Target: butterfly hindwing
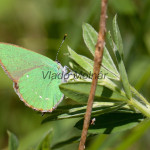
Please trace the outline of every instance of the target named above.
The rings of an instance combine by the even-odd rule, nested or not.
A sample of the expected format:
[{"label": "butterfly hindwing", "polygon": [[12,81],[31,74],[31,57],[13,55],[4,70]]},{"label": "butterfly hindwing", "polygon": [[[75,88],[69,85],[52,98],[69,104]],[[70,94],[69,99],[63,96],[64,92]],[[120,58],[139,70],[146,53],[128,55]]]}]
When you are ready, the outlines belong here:
[{"label": "butterfly hindwing", "polygon": [[[58,72],[61,73],[61,71],[59,68],[58,70],[56,69],[50,68],[44,69],[47,67],[42,67],[44,68],[37,68],[23,75],[19,80],[17,85],[16,90],[21,99],[30,107],[36,110],[44,112],[51,112],[58,104],[62,99],[63,98],[63,94],[60,92],[59,88],[59,84],[61,84],[61,79],[55,79],[49,78],[49,76],[50,72],[54,74],[58,74]],[[43,78],[43,73],[44,71],[46,75],[47,74],[46,78]]]}]

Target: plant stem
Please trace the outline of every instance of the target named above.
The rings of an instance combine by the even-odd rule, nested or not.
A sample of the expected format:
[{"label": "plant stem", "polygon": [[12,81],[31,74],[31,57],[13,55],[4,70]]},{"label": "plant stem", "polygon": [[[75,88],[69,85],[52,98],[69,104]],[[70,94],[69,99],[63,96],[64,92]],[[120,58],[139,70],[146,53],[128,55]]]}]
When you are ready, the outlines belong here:
[{"label": "plant stem", "polygon": [[103,52],[105,41],[106,24],[106,18],[107,4],[107,0],[102,0],[101,3],[101,8],[100,23],[98,39],[96,46],[95,52],[94,63],[93,77],[92,81],[91,88],[89,96],[88,101],[86,112],[84,117],[84,121],[82,133],[80,142],[79,146],[79,150],[83,150],[85,149],[85,145],[87,134],[88,129],[90,121],[92,109],[94,97],[96,89],[96,88],[98,77],[100,70],[101,64],[102,62]]},{"label": "plant stem", "polygon": [[145,106],[136,100],[132,99],[129,101],[128,100],[128,104],[133,106],[138,110],[144,115],[149,118],[150,118],[150,109]]},{"label": "plant stem", "polygon": [[132,92],[136,95],[146,104],[149,109],[150,109],[150,103],[137,91],[134,87],[130,86]]}]

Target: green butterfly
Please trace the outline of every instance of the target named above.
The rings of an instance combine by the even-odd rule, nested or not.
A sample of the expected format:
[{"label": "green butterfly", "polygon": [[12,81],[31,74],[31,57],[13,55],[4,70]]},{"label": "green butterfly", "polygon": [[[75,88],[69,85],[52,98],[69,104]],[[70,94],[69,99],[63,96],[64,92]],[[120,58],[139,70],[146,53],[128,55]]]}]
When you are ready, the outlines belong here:
[{"label": "green butterfly", "polygon": [[65,82],[63,78],[50,78],[50,74],[61,74],[67,71],[65,67],[63,68],[60,63],[55,62],[48,58],[44,56],[26,49],[13,45],[4,43],[0,43],[0,63],[3,69],[14,83],[13,86],[15,91],[23,102],[29,107],[35,110],[43,112],[52,112],[63,99],[64,95],[60,92],[59,85],[63,82]]}]

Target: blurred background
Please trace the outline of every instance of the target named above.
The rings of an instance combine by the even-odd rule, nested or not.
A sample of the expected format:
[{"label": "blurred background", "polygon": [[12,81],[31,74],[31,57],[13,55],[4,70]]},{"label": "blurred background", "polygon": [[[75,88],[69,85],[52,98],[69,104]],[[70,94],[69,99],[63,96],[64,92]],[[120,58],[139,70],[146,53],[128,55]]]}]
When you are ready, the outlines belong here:
[{"label": "blurred background", "polygon": [[[3,42],[15,44],[37,52],[55,60],[57,51],[65,33],[69,34],[59,54],[58,59],[62,65],[68,65],[69,60],[67,54],[67,45],[71,46],[76,52],[85,56],[92,58],[84,43],[82,36],[82,23],[85,22],[91,24],[98,32],[99,28],[100,4],[100,0],[78,0],[74,1],[68,0],[0,0],[0,42]],[[108,10],[107,29],[108,30],[112,31],[112,19],[116,13],[118,16],[118,22],[123,39],[125,56],[125,64],[131,84],[145,96],[150,101],[150,23],[150,0],[109,0]],[[8,144],[8,140],[7,129],[14,133],[20,140],[24,139],[42,126],[41,122],[43,118],[40,113],[38,113],[25,106],[23,102],[21,102],[15,93],[12,86],[12,82],[5,74],[0,67],[0,149],[6,148]],[[125,149],[139,150],[144,149],[150,149],[150,123],[142,129],[138,130],[138,127],[128,131],[117,134],[109,135],[98,135],[91,140],[91,146],[97,139],[99,144],[98,144],[96,149],[115,149],[120,146]],[[71,128],[74,126],[75,120],[62,121],[58,121],[47,124],[42,128],[53,127],[55,131],[54,133],[53,143],[64,140],[73,134],[79,134],[79,130]],[[69,149],[70,144],[59,149]],[[77,149],[77,143],[74,143],[74,148]]]}]

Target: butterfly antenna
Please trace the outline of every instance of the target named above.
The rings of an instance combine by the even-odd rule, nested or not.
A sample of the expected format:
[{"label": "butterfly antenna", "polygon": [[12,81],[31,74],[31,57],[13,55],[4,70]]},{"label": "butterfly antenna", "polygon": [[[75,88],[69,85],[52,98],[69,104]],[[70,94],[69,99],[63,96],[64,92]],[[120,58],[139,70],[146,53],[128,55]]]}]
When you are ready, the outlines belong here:
[{"label": "butterfly antenna", "polygon": [[62,42],[61,43],[61,44],[57,52],[56,57],[56,61],[58,61],[58,58],[57,60],[59,52],[61,47],[62,47],[62,45],[64,42],[67,36],[67,34],[65,34]]}]

